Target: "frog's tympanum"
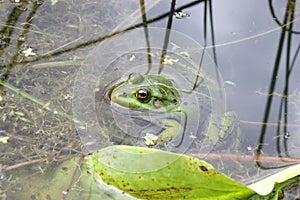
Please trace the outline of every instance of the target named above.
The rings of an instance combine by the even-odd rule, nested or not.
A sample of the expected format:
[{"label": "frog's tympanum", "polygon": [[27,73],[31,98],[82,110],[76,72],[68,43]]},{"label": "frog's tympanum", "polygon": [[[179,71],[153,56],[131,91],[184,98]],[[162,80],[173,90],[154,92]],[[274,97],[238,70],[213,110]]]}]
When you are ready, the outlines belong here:
[{"label": "frog's tympanum", "polygon": [[[110,98],[112,102],[124,107],[135,109],[146,110],[157,112],[169,112],[167,113],[176,112],[182,112],[180,106],[181,99],[179,94],[177,90],[169,79],[163,76],[159,75],[144,75],[137,73],[132,73],[127,80],[118,84],[112,89],[110,94]],[[161,124],[164,130],[157,136],[152,134],[147,134],[145,138],[146,142],[145,141],[146,145],[150,146],[158,144],[163,145],[171,140],[179,134],[183,134],[183,128],[179,122],[174,118],[170,119],[163,119],[159,122],[154,122]]]}]

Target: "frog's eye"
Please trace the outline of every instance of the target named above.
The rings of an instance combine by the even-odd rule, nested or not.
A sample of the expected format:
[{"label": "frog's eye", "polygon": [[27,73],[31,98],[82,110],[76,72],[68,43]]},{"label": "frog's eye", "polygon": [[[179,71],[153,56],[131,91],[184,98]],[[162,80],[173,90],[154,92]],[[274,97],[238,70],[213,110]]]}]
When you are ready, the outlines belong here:
[{"label": "frog's eye", "polygon": [[136,98],[141,102],[145,102],[149,100],[150,98],[150,94],[148,90],[146,89],[139,89],[136,93]]}]

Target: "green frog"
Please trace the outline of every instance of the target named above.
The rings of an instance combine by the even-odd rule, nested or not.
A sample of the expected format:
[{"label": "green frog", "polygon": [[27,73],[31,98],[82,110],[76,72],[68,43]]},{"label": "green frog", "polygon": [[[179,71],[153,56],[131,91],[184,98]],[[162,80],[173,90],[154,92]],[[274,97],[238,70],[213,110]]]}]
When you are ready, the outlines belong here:
[{"label": "green frog", "polygon": [[[160,145],[164,145],[179,135],[182,135],[180,144],[184,136],[185,127],[183,127],[177,120],[175,116],[182,112],[186,117],[189,111],[187,105],[183,110],[181,103],[181,98],[179,92],[174,86],[171,80],[161,75],[144,75],[137,73],[129,75],[128,79],[116,85],[110,92],[110,98],[112,102],[124,107],[135,109],[140,109],[158,112],[164,112],[171,113],[172,118],[162,119],[158,122],[153,122],[162,126],[163,131],[157,135],[148,132],[144,138],[146,146]],[[238,144],[225,144],[226,140],[231,140],[233,135],[239,131],[236,114],[229,112],[224,114],[221,127],[214,123],[210,123],[207,133],[209,137],[219,149],[221,146],[228,145],[233,148],[237,148]],[[238,138],[237,143],[240,143]]]},{"label": "green frog", "polygon": [[128,79],[118,84],[111,90],[110,97],[111,101],[121,106],[133,109],[144,110],[148,110],[154,112],[169,113],[173,113],[173,116],[171,118],[163,119],[153,122],[154,123],[162,128],[163,130],[158,136],[154,134],[150,133],[146,134],[145,139],[145,144],[148,146],[159,145],[163,145],[170,141],[174,138],[181,134],[182,134],[182,141],[183,137],[184,127],[176,120],[176,116],[180,113],[186,113],[180,108],[181,100],[180,95],[176,88],[173,85],[172,81],[165,77],[160,75],[143,75],[138,73],[134,73],[129,75]]}]

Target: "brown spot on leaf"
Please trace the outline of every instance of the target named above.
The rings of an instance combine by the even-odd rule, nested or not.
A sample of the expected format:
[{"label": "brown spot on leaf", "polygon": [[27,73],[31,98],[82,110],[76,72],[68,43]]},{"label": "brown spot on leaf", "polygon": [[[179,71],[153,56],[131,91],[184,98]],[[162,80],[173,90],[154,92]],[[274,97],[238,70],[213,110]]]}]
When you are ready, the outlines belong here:
[{"label": "brown spot on leaf", "polygon": [[62,171],[63,169],[65,171],[69,169],[66,167],[62,167]]},{"label": "brown spot on leaf", "polygon": [[205,171],[205,172],[209,170],[204,166],[199,166],[200,170]]}]

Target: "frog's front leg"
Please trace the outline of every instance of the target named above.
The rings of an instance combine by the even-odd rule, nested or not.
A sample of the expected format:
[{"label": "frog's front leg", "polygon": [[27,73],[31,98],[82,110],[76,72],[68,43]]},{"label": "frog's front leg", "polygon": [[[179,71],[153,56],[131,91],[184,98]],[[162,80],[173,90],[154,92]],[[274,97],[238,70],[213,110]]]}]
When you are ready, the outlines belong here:
[{"label": "frog's front leg", "polygon": [[164,130],[158,135],[157,144],[160,145],[164,145],[170,141],[178,136],[178,135],[183,134],[183,128],[181,124],[175,120],[167,119],[165,119],[160,122],[164,125],[163,126]]},{"label": "frog's front leg", "polygon": [[[175,120],[169,119],[163,119],[159,123],[164,130],[157,136],[155,135],[150,134],[146,134],[145,140],[146,140],[145,142],[147,146],[160,145],[164,145],[181,134],[185,134],[182,132],[184,132],[183,128],[181,124]],[[180,142],[178,146],[180,146],[181,142],[180,140]],[[182,135],[181,139],[182,141],[183,136]]]}]

